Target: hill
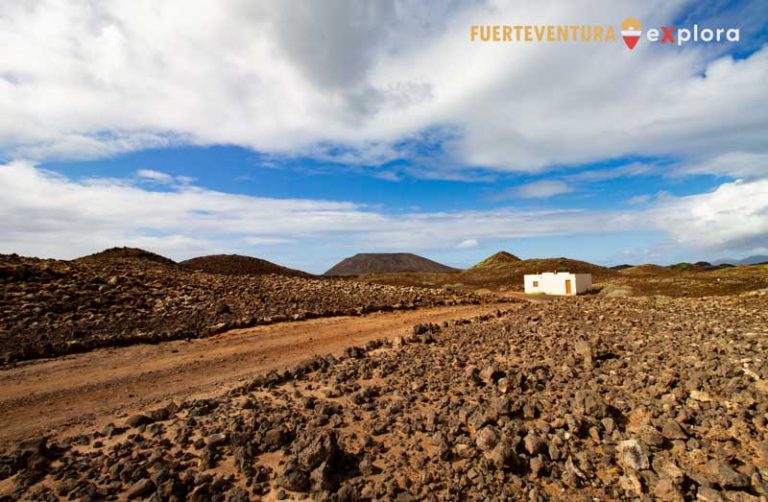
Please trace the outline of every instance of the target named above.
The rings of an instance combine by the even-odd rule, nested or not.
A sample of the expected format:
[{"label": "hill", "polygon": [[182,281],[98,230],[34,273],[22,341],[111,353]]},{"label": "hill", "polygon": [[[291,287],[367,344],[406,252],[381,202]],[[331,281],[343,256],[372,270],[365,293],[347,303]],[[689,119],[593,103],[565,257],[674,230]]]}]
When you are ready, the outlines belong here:
[{"label": "hill", "polygon": [[266,260],[254,257],[232,254],[230,255],[212,255],[193,258],[179,263],[185,268],[214,274],[235,275],[256,275],[275,274],[287,276],[302,277],[312,277],[312,275],[305,272],[281,266]]},{"label": "hill", "polygon": [[152,252],[137,248],[125,247],[113,247],[100,252],[88,255],[78,258],[72,261],[78,262],[96,264],[111,264],[123,262],[150,262],[163,265],[173,266],[178,265],[173,260]]},{"label": "hill", "polygon": [[672,275],[675,271],[675,269],[654,264],[644,264],[627,267],[619,271],[622,275],[633,276],[659,276]]},{"label": "hill", "polygon": [[688,273],[707,272],[719,270],[725,268],[734,267],[730,265],[723,264],[717,265],[710,264],[709,262],[700,261],[695,263],[685,262],[681,262],[665,266],[653,264],[646,264],[628,267],[623,268],[619,270],[623,275],[634,276],[670,276],[681,273]]},{"label": "hill", "polygon": [[409,272],[426,273],[453,273],[459,270],[411,253],[359,253],[340,262],[327,271],[324,275],[329,276],[346,276],[366,274],[399,273]]},{"label": "hill", "polygon": [[473,266],[470,270],[503,268],[520,262],[523,260],[514,255],[505,251],[500,251]]},{"label": "hill", "polygon": [[586,262],[562,257],[558,258],[543,258],[522,260],[508,253],[500,252],[486,259],[459,274],[458,281],[466,285],[486,287],[502,287],[514,289],[522,289],[523,275],[554,271],[578,273],[589,273],[593,275],[593,281],[613,276],[616,272],[601,266]]},{"label": "hill", "polygon": [[666,268],[668,268],[682,272],[704,272],[722,269],[723,268],[727,268],[735,266],[735,265],[724,263],[714,264],[704,261],[700,261],[695,263],[683,262],[670,265]]}]

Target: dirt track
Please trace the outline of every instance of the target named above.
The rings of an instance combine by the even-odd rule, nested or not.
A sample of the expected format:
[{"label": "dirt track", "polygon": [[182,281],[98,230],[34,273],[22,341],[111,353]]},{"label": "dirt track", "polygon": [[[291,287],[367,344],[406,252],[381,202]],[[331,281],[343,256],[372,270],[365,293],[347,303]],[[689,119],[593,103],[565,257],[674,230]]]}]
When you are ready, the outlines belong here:
[{"label": "dirt track", "polygon": [[34,362],[0,371],[0,447],[30,436],[42,434],[73,434],[88,428],[101,427],[133,412],[173,400],[177,401],[221,394],[254,375],[289,366],[317,354],[340,353],[345,347],[408,332],[413,324],[476,316],[502,308],[515,308],[511,305],[441,307],[414,311],[370,315],[362,317],[340,317],[279,324],[228,332],[213,338],[102,350],[50,360]]}]

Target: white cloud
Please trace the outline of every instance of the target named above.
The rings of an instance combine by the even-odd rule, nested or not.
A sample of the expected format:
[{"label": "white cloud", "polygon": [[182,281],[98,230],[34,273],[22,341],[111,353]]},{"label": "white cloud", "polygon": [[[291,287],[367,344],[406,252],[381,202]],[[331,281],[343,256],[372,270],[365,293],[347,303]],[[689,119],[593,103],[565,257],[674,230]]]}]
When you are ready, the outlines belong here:
[{"label": "white cloud", "polygon": [[768,179],[749,181],[738,181],[721,185],[713,192],[683,197],[668,197],[660,201],[652,210],[656,225],[674,238],[676,242],[686,247],[708,249],[752,249],[768,247]]},{"label": "white cloud", "polygon": [[768,128],[768,47],[739,62],[727,57],[712,60],[712,49],[691,46],[682,51],[644,44],[630,52],[620,44],[470,44],[469,25],[480,23],[618,23],[630,12],[650,26],[670,23],[685,2],[610,1],[510,3],[491,0],[471,3],[399,0],[369,4],[350,0],[302,1],[187,0],[107,0],[96,3],[80,0],[33,0],[0,4],[0,146],[11,158],[96,157],[144,148],[180,144],[236,144],[272,153],[334,153],[333,145],[345,145],[339,161],[381,163],[414,152],[396,149],[398,141],[439,125],[458,131],[445,152],[455,166],[482,166],[506,170],[536,170],[626,155],[670,155],[706,165],[713,158],[738,152],[747,155],[766,155]]},{"label": "white cloud", "polygon": [[246,243],[253,245],[271,245],[284,244],[294,242],[294,240],[286,238],[266,237],[247,237],[242,240]]},{"label": "white cloud", "polygon": [[663,173],[662,167],[645,163],[634,162],[629,164],[618,167],[608,169],[592,170],[584,171],[566,176],[566,179],[574,181],[583,182],[603,181],[608,180],[625,177],[645,176]]},{"label": "white cloud", "polygon": [[191,185],[197,180],[192,177],[181,175],[171,175],[167,173],[150,169],[138,169],[135,174],[136,178],[141,182],[150,184],[161,185],[174,185],[178,186]]},{"label": "white cloud", "polygon": [[136,172],[137,177],[141,179],[159,183],[168,184],[173,183],[174,179],[171,175],[157,171],[149,169],[141,169]]},{"label": "white cloud", "polygon": [[631,211],[573,210],[519,210],[508,208],[483,211],[384,213],[374,208],[350,202],[256,197],[218,192],[191,185],[162,185],[164,190],[149,190],[129,179],[100,178],[77,181],[19,162],[0,166],[0,252],[49,257],[71,258],[116,245],[138,246],[177,258],[210,253],[235,252],[260,255],[264,249],[286,245],[293,249],[325,249],[337,259],[343,249],[420,250],[442,250],[473,247],[480,242],[529,237],[604,233],[653,229],[663,230],[679,245],[694,248],[748,250],[768,247],[768,180],[727,183],[710,193],[684,197],[662,196],[648,209]]},{"label": "white cloud", "polygon": [[458,249],[471,249],[476,248],[480,245],[477,239],[467,239],[462,241],[455,247]]},{"label": "white cloud", "polygon": [[711,174],[736,176],[744,178],[750,178],[763,177],[768,175],[768,153],[730,152],[708,159],[691,162],[680,170],[682,174]]},{"label": "white cloud", "polygon": [[651,199],[651,196],[646,194],[642,194],[644,195],[640,195],[634,196],[632,197],[627,200],[627,203],[631,205],[638,205],[643,204],[647,202]]},{"label": "white cloud", "polygon": [[557,180],[543,180],[534,182],[516,187],[502,194],[504,198],[516,197],[525,198],[546,198],[565,193],[571,192],[572,188],[565,182]]},{"label": "white cloud", "polygon": [[0,167],[0,218],[3,222],[0,237],[2,251],[54,257],[71,257],[116,245],[144,246],[176,256],[228,249],[250,244],[273,244],[294,235],[308,238],[321,231],[326,235],[372,225],[382,216],[362,211],[358,205],[344,202],[262,198],[216,192],[190,185],[166,185],[166,191],[148,191],[126,180],[102,178],[73,181],[20,162],[16,162]]}]

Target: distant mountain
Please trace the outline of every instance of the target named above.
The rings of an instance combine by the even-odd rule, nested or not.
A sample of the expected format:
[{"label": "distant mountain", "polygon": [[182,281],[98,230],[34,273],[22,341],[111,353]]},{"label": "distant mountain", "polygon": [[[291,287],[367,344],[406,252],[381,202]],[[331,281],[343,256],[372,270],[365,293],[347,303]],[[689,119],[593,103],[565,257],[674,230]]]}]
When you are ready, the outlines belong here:
[{"label": "distant mountain", "polygon": [[323,274],[329,276],[345,276],[369,274],[415,272],[420,273],[447,273],[458,272],[459,270],[411,253],[360,253],[343,260]]},{"label": "distant mountain", "polygon": [[129,261],[133,262],[137,261],[150,262],[163,265],[174,266],[177,264],[173,260],[152,252],[137,248],[125,247],[113,247],[100,252],[78,258],[73,261],[87,263],[116,263]]},{"label": "distant mountain", "polygon": [[305,272],[284,267],[263,259],[247,256],[233,254],[231,255],[212,255],[193,258],[179,263],[185,268],[214,274],[235,275],[256,275],[275,274],[288,276],[305,277],[311,277],[311,275]]},{"label": "distant mountain", "polygon": [[768,263],[768,255],[754,255],[743,259],[738,260],[738,259],[723,258],[714,261],[713,264],[718,265],[726,264],[737,265],[748,265],[763,264]]},{"label": "distant mountain", "polygon": [[625,267],[619,270],[623,275],[638,276],[669,276],[678,273],[687,273],[710,272],[734,266],[727,264],[714,264],[704,261],[700,261],[695,263],[685,262],[681,262],[665,266],[653,264],[647,264]]}]

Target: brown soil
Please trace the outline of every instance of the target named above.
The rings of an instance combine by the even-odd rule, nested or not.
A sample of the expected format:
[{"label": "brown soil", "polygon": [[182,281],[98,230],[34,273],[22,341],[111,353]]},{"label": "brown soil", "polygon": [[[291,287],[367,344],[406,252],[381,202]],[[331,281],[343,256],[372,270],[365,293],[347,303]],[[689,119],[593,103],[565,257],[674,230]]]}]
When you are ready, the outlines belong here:
[{"label": "brown soil", "polygon": [[370,314],[362,317],[341,317],[286,323],[232,331],[206,339],[98,350],[84,354],[23,364],[18,367],[0,371],[0,447],[7,446],[25,438],[46,433],[73,433],[104,425],[132,411],[174,400],[189,399],[221,394],[255,375],[284,368],[315,355],[338,354],[347,346],[366,343],[370,340],[408,333],[415,323],[440,323],[448,319],[468,317],[495,311],[498,305],[440,307],[407,312]]}]

